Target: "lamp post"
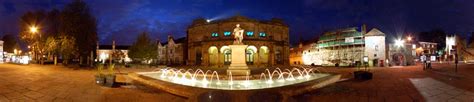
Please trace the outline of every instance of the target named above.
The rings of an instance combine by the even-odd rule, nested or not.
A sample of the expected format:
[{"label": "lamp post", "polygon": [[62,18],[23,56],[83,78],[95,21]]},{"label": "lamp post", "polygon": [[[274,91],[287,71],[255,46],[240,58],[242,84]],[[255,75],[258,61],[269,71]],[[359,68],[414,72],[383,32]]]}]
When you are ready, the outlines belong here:
[{"label": "lamp post", "polygon": [[[35,35],[33,34],[39,34],[39,37],[38,42],[36,45],[35,43],[36,47],[33,47],[33,51],[34,51],[34,57],[36,61],[38,56],[37,54],[39,52],[36,50],[34,48],[37,48],[39,50],[39,45],[41,38],[41,33],[40,35],[39,32],[39,27],[34,25],[29,28],[29,29],[31,33],[31,34]],[[40,52],[41,53],[41,51],[39,51]],[[43,55],[39,55],[41,56]],[[40,59],[41,61],[41,58]]]}]

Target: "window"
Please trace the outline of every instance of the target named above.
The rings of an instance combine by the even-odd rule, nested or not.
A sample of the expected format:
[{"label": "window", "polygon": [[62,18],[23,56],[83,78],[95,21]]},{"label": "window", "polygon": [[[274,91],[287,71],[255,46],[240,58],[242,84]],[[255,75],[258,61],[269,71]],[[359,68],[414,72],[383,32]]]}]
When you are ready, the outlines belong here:
[{"label": "window", "polygon": [[224,53],[224,64],[226,65],[230,65],[231,63],[231,51],[229,50],[225,50]]},{"label": "window", "polygon": [[218,33],[215,32],[211,34],[211,37],[218,37],[219,36]]},{"label": "window", "polygon": [[264,32],[260,32],[259,35],[261,37],[266,37],[266,33]]},{"label": "window", "polygon": [[252,37],[254,34],[254,32],[250,31],[246,33],[246,35]]},{"label": "window", "polygon": [[231,32],[227,31],[225,33],[224,31],[224,36],[230,36],[231,34]]}]

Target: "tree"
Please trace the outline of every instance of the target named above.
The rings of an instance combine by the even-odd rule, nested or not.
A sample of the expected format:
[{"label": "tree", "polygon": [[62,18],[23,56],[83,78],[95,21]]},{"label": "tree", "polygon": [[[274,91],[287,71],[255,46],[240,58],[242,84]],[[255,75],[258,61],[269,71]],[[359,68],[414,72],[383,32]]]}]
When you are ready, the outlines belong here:
[{"label": "tree", "polygon": [[4,35],[2,39],[4,42],[3,50],[6,52],[14,52],[14,49],[20,49],[19,45],[16,40],[16,39],[13,35],[7,34],[8,35]]},{"label": "tree", "polygon": [[56,54],[57,49],[58,47],[58,43],[59,43],[61,42],[57,41],[55,37],[48,37],[45,43],[44,42],[44,46],[43,44],[45,50],[44,50],[48,55],[49,56],[52,54]]},{"label": "tree", "polygon": [[76,44],[75,38],[68,36],[60,36],[58,40],[57,41],[58,49],[59,47],[58,52],[62,55],[63,59],[63,63],[66,64],[68,64],[68,61],[72,58],[73,58],[76,53],[77,53],[77,49],[75,48]]},{"label": "tree", "polygon": [[130,46],[129,52],[128,54],[131,59],[138,61],[148,61],[152,59],[155,59],[157,55],[157,47],[155,42],[151,41],[151,40],[149,37],[147,32],[143,32],[137,37],[136,42],[135,41],[131,47]]},{"label": "tree", "polygon": [[84,58],[91,57],[93,56],[89,56],[91,52],[95,52],[96,48],[97,39],[97,26],[95,17],[91,14],[88,7],[84,1],[80,0],[76,0],[71,3],[66,5],[60,15],[60,20],[59,32],[60,34],[69,36],[74,38],[75,44],[74,49],[78,50],[77,51],[78,56],[80,60],[80,64],[82,64]]}]

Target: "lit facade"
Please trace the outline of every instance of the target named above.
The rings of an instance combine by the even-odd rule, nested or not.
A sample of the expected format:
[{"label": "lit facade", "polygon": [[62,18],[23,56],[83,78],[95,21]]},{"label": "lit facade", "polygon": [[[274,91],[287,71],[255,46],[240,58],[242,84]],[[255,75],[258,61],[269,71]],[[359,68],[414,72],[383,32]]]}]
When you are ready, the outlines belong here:
[{"label": "lit facade", "polygon": [[337,66],[353,66],[358,63],[362,63],[362,59],[364,56],[368,56],[370,60],[369,61],[369,66],[383,66],[383,62],[386,58],[385,49],[385,34],[375,28],[370,31],[367,34],[364,25],[360,30],[356,27],[334,30],[335,31],[326,32],[321,36],[317,42],[312,45],[312,47],[303,51],[302,58],[304,64],[307,65]]},{"label": "lit facade", "polygon": [[354,27],[350,28],[340,29],[334,31],[326,32],[320,37],[318,42],[314,45],[312,49],[307,49],[309,50],[304,51],[303,59],[306,65],[311,65],[334,66],[350,66],[356,61],[360,61],[363,56],[364,52],[364,40],[362,32],[358,31],[358,27]]},{"label": "lit facade", "polygon": [[437,51],[437,45],[438,45],[437,43],[429,42],[419,42],[418,47],[416,50],[417,56],[426,55],[435,55]]},{"label": "lit facade", "polygon": [[385,38],[385,34],[379,30],[375,28],[374,28],[366,34],[365,35],[364,39],[365,43],[365,50],[364,55],[368,57],[369,59],[369,65],[378,66],[385,66],[386,64],[386,53]]},{"label": "lit facade", "polygon": [[[119,63],[131,62],[132,60],[129,58],[128,53],[129,46],[125,46],[117,45],[119,46],[111,45],[99,45],[101,46],[97,46],[97,48],[96,52],[97,56],[96,61],[98,62],[107,63],[110,59],[112,56],[114,62]],[[113,50],[114,48],[112,47],[115,47],[115,50]]]},{"label": "lit facade", "polygon": [[290,48],[290,57],[289,55],[290,59],[289,58],[290,62],[290,65],[303,65],[304,63],[303,58],[303,54],[306,54],[306,52],[303,52],[310,49],[311,48],[313,44],[309,42],[313,42],[311,41],[308,42],[303,42],[299,43],[297,47]]},{"label": "lit facade", "polygon": [[190,65],[199,65],[223,67],[229,65],[231,60],[231,50],[229,46],[233,44],[234,38],[232,32],[236,24],[240,24],[240,27],[244,29],[244,35],[243,44],[249,45],[246,51],[246,61],[248,65],[252,67],[280,65],[289,65],[289,30],[287,25],[282,22],[284,21],[277,19],[273,19],[269,21],[260,21],[240,16],[235,16],[231,18],[213,21],[209,21],[204,19],[198,19],[194,20],[192,25],[187,30],[188,43],[187,64]]}]

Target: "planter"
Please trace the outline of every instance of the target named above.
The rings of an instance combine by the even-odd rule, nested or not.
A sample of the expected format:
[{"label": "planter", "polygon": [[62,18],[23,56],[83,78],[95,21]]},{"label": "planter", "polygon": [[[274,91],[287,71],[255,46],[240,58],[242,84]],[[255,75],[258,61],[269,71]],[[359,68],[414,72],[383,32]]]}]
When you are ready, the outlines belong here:
[{"label": "planter", "polygon": [[96,84],[103,86],[105,83],[106,78],[105,77],[104,75],[95,75],[95,78]]},{"label": "planter", "polygon": [[373,74],[371,72],[365,71],[355,71],[354,74],[354,78],[357,80],[368,80],[372,79]]},{"label": "planter", "polygon": [[114,74],[110,75],[106,75],[105,78],[105,86],[109,87],[113,87],[115,83],[116,75]]}]

